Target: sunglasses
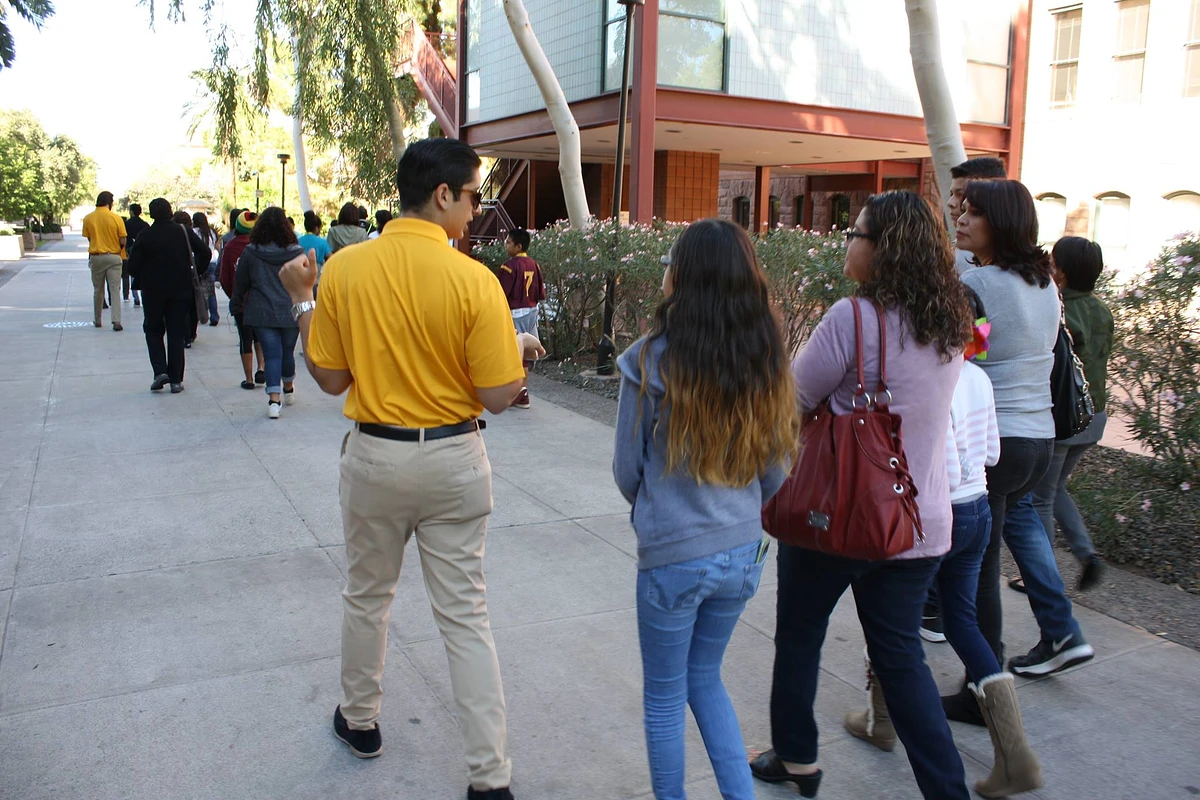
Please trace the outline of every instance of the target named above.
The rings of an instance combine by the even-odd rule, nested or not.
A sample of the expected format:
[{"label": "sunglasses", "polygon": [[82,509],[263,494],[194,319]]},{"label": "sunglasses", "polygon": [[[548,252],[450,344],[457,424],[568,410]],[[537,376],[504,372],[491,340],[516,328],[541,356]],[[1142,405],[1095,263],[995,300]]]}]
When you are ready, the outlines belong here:
[{"label": "sunglasses", "polygon": [[877,237],[868,233],[861,232],[850,230],[845,233],[845,237],[849,240],[857,239],[861,239],[874,242],[877,238]]},{"label": "sunglasses", "polygon": [[461,196],[464,191],[469,192],[469,198],[471,206],[473,210],[479,210],[482,204],[483,196],[481,192],[477,190],[466,190],[460,187],[452,190],[456,200],[460,200]]}]

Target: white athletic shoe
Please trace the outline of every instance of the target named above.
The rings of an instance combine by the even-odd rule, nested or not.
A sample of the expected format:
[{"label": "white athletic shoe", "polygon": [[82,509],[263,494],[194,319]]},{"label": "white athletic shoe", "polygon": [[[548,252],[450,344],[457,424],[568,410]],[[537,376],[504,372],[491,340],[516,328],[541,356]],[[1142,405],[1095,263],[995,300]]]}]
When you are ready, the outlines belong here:
[{"label": "white athletic shoe", "polygon": [[281,412],[281,405],[277,402],[270,402],[268,406],[268,417],[271,419],[279,419]]}]

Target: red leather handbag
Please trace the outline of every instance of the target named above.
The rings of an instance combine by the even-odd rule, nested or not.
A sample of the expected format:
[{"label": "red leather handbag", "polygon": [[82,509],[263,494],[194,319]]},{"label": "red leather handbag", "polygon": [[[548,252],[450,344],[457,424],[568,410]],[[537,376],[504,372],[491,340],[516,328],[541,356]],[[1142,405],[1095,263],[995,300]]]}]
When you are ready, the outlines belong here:
[{"label": "red leather handbag", "polygon": [[847,558],[863,560],[883,560],[901,554],[923,540],[916,490],[902,445],[901,416],[890,412],[886,370],[886,324],[883,309],[875,303],[880,332],[880,377],[874,394],[867,393],[864,372],[861,311],[858,298],[852,298],[856,330],[857,385],[850,414],[834,415],[827,397],[805,420],[799,453],[788,479],[762,512],[764,530],[784,543]]}]

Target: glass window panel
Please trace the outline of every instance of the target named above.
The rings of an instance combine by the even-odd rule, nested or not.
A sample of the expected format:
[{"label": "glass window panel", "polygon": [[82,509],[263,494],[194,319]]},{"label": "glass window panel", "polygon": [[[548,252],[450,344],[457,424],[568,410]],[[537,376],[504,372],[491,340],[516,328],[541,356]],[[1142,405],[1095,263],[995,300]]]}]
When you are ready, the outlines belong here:
[{"label": "glass window panel", "polygon": [[1005,124],[1007,120],[1008,71],[1007,67],[975,63],[967,63],[967,78],[970,89],[967,113],[970,120],[978,122]]},{"label": "glass window panel", "polygon": [[[1002,16],[992,13],[977,14],[973,12],[965,20],[966,53],[968,60],[1008,65],[1010,61],[1010,44],[1011,22],[1007,15]],[[1000,11],[1004,8],[1003,4],[997,4]]]},{"label": "glass window panel", "polygon": [[779,197],[773,195],[769,197],[768,210],[768,228],[772,231],[779,225],[781,214],[781,202]]},{"label": "glass window panel", "polygon": [[467,74],[467,99],[466,120],[468,123],[478,121],[480,115],[481,97],[480,72],[477,70]]},{"label": "glass window panel", "polygon": [[623,19],[625,12],[625,7],[620,4],[617,0],[607,0],[606,20],[611,21],[617,19]]},{"label": "glass window panel", "polygon": [[1168,218],[1170,226],[1169,234],[1173,235],[1180,232],[1200,230],[1200,195],[1194,194],[1181,194],[1169,200],[1169,213]]},{"label": "glass window panel", "polygon": [[[621,86],[624,53],[625,31],[625,23],[623,19],[617,22],[608,24],[605,29],[605,57],[604,90],[619,90]],[[636,39],[636,29],[633,35]]]},{"label": "glass window panel", "polygon": [[1082,9],[1062,13],[1055,15],[1056,31],[1056,43],[1054,61],[1060,61],[1078,59],[1079,53]]},{"label": "glass window panel", "polygon": [[743,228],[749,228],[750,224],[750,215],[751,203],[748,197],[742,196],[735,198],[733,207],[734,221]]},{"label": "glass window panel", "polygon": [[1057,65],[1052,68],[1052,95],[1051,100],[1053,105],[1072,105],[1075,101],[1077,70],[1077,65],[1073,63],[1064,65]]},{"label": "glass window panel", "polygon": [[1117,53],[1126,53],[1145,50],[1147,34],[1149,9],[1149,0],[1123,0],[1118,5],[1118,32],[1116,48]]},{"label": "glass window panel", "polygon": [[1186,58],[1186,67],[1184,96],[1189,97],[1200,97],[1200,46],[1189,48]]},{"label": "glass window panel", "polygon": [[1042,244],[1055,242],[1064,235],[1066,222],[1066,201],[1064,197],[1047,196],[1039,199],[1037,203],[1037,212],[1039,227],[1039,240]]},{"label": "glass window panel", "polygon": [[660,13],[667,13],[676,12],[718,21],[725,21],[725,0],[659,0]]},{"label": "glass window panel", "polygon": [[1104,197],[1099,200],[1095,225],[1095,240],[1106,250],[1111,247],[1118,248],[1123,248],[1127,246],[1129,238],[1129,218],[1130,202],[1128,197]]},{"label": "glass window panel", "polygon": [[662,15],[659,21],[658,81],[660,85],[705,89],[719,91],[723,89],[724,79],[725,24],[667,15]]},{"label": "glass window panel", "polygon": [[1143,54],[1114,59],[1114,90],[1113,99],[1123,102],[1138,102],[1141,98],[1145,58]]}]

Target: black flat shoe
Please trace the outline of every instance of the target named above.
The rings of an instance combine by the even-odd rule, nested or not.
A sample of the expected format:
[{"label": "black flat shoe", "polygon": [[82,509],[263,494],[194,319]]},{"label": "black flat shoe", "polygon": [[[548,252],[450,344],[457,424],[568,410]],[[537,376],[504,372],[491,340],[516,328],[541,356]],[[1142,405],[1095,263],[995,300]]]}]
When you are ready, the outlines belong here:
[{"label": "black flat shoe", "polygon": [[947,719],[981,727],[987,726],[974,693],[964,684],[956,694],[941,697],[942,706]]},{"label": "black flat shoe", "polygon": [[1015,576],[1008,581],[1009,588],[1023,594],[1027,593],[1024,580],[1021,576]]},{"label": "black flat shoe", "polygon": [[253,381],[249,380],[245,380],[240,383],[241,388],[247,390],[251,390],[255,389],[255,385]]},{"label": "black flat shoe", "polygon": [[795,784],[803,797],[810,798],[816,797],[823,774],[821,770],[809,775],[797,775],[788,771],[773,749],[769,749],[750,761],[750,768],[753,776],[762,781],[770,783],[779,783],[790,782]]},{"label": "black flat shoe", "polygon": [[254,374],[254,382],[257,384],[265,384],[266,380],[265,371],[263,370],[257,370]]}]

